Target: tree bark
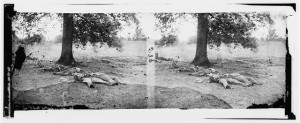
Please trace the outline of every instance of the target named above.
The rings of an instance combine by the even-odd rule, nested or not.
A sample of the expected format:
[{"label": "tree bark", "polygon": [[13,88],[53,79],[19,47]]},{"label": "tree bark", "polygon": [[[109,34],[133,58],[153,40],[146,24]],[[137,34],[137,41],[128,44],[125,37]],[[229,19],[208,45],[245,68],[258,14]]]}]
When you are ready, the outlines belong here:
[{"label": "tree bark", "polygon": [[63,16],[63,28],[62,45],[62,50],[61,55],[59,59],[56,63],[69,66],[71,65],[75,65],[76,64],[75,60],[73,56],[72,48],[73,40],[73,14],[68,13],[64,13]]},{"label": "tree bark", "polygon": [[193,64],[197,66],[209,66],[211,65],[208,59],[207,54],[207,43],[208,25],[208,14],[206,13],[198,13],[198,18],[197,35],[197,43],[196,54],[194,59],[191,64]]}]

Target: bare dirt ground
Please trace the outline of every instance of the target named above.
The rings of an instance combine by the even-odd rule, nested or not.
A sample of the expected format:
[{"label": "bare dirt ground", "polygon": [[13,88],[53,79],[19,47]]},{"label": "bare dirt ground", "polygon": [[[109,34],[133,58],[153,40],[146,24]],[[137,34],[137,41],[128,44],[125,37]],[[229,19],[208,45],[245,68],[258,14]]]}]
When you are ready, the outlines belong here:
[{"label": "bare dirt ground", "polygon": [[[14,103],[19,105],[34,104],[38,104],[42,105],[44,104],[52,106],[66,106],[83,105],[93,109],[103,109],[142,108],[149,108],[148,105],[150,99],[147,94],[146,76],[146,59],[142,57],[104,57],[100,60],[90,60],[93,62],[88,62],[88,67],[80,67],[87,72],[103,72],[109,75],[114,75],[119,77],[125,85],[109,86],[102,84],[96,84],[94,88],[89,88],[85,83],[75,82],[63,82],[58,79],[65,78],[73,81],[73,77],[69,76],[60,76],[54,75],[50,72],[41,72],[32,61],[26,61],[18,76],[13,76],[13,97]],[[155,102],[154,108],[181,108],[185,109],[190,108],[232,108],[231,106],[221,99],[219,99],[213,95],[209,94],[202,94],[201,92],[184,87],[173,88],[157,86],[154,89],[155,94],[154,98]],[[47,63],[44,63],[50,65],[53,63]]]}]

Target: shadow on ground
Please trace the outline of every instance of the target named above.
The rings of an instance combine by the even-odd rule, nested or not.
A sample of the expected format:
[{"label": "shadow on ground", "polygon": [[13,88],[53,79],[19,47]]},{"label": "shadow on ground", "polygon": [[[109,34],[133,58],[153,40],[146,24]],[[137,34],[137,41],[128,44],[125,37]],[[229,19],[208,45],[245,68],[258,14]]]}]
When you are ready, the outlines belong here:
[{"label": "shadow on ground", "polygon": [[[77,109],[81,107],[92,109],[141,109],[148,108],[147,86],[138,84],[132,84],[113,86],[108,86],[101,84],[96,84],[94,88],[89,88],[83,83],[75,83],[62,83],[25,91],[21,91],[13,90],[16,96],[13,98],[15,106],[17,110],[24,110],[45,109],[51,109],[70,108]],[[183,109],[196,108],[206,108],[211,109],[226,108],[224,109],[232,108],[229,104],[222,100],[210,94],[203,94],[197,91],[188,88],[180,87],[175,88],[157,87],[154,88],[155,92],[154,100],[155,100],[154,108],[179,108]]]}]

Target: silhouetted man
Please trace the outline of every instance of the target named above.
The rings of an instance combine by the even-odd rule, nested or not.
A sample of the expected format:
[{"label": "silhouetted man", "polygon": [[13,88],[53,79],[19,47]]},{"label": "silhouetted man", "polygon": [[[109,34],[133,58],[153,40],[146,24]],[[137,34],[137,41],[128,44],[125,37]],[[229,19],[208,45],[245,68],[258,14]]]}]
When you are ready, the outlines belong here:
[{"label": "silhouetted man", "polygon": [[23,45],[20,45],[18,48],[18,49],[15,54],[16,54],[14,66],[13,71],[14,72],[16,68],[18,71],[21,70],[23,64],[26,58],[25,49]]}]

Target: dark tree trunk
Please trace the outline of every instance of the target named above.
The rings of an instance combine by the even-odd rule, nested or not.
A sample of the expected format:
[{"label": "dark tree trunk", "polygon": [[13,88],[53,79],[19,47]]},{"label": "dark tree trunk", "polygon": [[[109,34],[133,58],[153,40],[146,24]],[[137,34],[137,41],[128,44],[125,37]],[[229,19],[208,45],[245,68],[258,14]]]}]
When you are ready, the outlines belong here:
[{"label": "dark tree trunk", "polygon": [[197,66],[210,66],[210,63],[207,56],[207,43],[208,25],[208,14],[206,13],[198,13],[198,19],[197,36],[197,43],[196,54],[194,59],[191,64],[193,64]]},{"label": "dark tree trunk", "polygon": [[73,36],[73,14],[65,13],[63,15],[63,28],[62,45],[62,50],[61,55],[58,61],[56,62],[59,64],[68,65],[68,66],[77,64],[76,63],[75,60],[73,56],[72,50]]}]

